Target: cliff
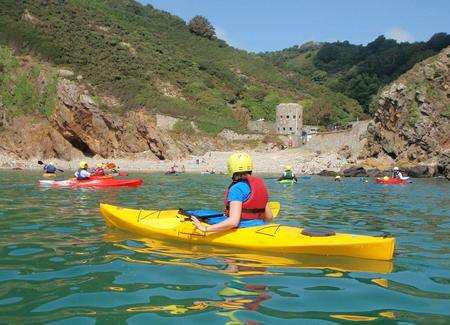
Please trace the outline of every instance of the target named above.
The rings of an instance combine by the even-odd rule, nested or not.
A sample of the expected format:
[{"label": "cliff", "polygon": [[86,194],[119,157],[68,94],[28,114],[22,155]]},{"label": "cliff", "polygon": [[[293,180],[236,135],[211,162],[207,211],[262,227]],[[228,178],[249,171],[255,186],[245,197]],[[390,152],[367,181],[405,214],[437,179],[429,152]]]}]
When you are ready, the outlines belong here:
[{"label": "cliff", "polygon": [[390,159],[401,166],[426,165],[430,167],[427,172],[430,176],[441,173],[449,177],[450,139],[450,80],[449,67],[450,47],[446,47],[439,54],[417,64],[409,71],[401,76],[395,81],[383,89],[372,105],[374,112],[374,122],[368,126],[368,141],[366,147],[366,156],[382,159]]}]

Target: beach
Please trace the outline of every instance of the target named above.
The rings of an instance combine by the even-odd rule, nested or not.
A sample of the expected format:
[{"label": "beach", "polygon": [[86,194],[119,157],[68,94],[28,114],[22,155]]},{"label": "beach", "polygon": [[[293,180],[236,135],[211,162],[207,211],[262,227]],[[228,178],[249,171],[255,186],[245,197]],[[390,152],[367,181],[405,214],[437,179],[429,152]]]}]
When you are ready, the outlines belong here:
[{"label": "beach", "polygon": [[[57,167],[66,170],[77,170],[79,161],[83,160],[87,161],[90,167],[94,167],[98,162],[107,162],[111,161],[117,164],[122,171],[151,172],[161,172],[169,170],[174,165],[177,172],[202,173],[213,171],[217,173],[226,173],[228,157],[236,151],[210,151],[203,155],[197,156],[193,155],[172,160],[153,160],[142,158],[104,158],[100,157],[84,158],[69,161],[54,159],[51,160]],[[291,165],[295,173],[300,174],[317,174],[323,170],[338,171],[344,167],[349,165],[349,161],[337,153],[325,153],[315,152],[298,148],[273,151],[247,151],[252,157],[254,161],[254,173],[276,174],[280,173],[283,169],[285,165]],[[0,167],[6,169],[39,169],[42,167],[36,163],[42,158],[27,159],[27,160],[16,159],[6,155],[1,155],[0,160]]]}]

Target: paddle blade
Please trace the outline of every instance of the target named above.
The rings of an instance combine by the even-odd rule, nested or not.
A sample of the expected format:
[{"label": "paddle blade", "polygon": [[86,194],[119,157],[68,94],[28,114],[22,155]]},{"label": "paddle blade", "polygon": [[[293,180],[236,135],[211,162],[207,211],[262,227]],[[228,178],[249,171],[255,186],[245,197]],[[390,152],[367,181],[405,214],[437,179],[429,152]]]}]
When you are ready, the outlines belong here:
[{"label": "paddle blade", "polygon": [[38,165],[43,165],[44,163],[42,161],[38,160],[37,164],[38,162]]},{"label": "paddle blade", "polygon": [[272,201],[270,202],[269,203],[269,207],[271,210],[274,218],[278,216],[279,212],[280,212],[281,206],[280,202],[276,201]]}]

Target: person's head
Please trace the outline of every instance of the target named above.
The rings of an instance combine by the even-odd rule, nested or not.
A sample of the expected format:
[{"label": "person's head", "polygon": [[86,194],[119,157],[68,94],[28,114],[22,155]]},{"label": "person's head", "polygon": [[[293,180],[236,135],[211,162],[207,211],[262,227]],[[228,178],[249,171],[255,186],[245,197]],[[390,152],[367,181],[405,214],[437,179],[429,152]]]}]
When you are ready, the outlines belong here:
[{"label": "person's head", "polygon": [[239,152],[231,155],[228,160],[227,164],[228,170],[228,175],[234,179],[232,180],[237,180],[242,179],[251,174],[253,169],[253,165],[252,158],[246,153]]},{"label": "person's head", "polygon": [[335,178],[335,180],[340,181],[341,180],[341,176],[340,175],[336,175]]},{"label": "person's head", "polygon": [[49,162],[48,166],[49,165],[54,166],[54,162]]},{"label": "person's head", "polygon": [[86,161],[82,161],[79,163],[79,167],[82,169],[88,169],[88,163]]},{"label": "person's head", "polygon": [[285,167],[285,171],[292,171],[292,166],[290,165],[286,165]]},{"label": "person's head", "polygon": [[103,164],[101,163],[97,163],[96,166],[98,168],[103,168]]},{"label": "person's head", "polygon": [[398,167],[394,167],[393,169],[394,173],[395,171],[399,171],[399,168]]}]

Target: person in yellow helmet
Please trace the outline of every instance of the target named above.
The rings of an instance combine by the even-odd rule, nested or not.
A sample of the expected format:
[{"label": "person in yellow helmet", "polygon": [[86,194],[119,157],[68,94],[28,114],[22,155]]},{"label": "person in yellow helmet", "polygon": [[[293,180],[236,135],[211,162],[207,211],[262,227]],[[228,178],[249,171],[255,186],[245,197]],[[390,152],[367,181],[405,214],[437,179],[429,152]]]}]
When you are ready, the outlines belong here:
[{"label": "person in yellow helmet", "polygon": [[341,176],[340,175],[336,175],[334,180],[340,182],[341,180]]},{"label": "person in yellow helmet", "polygon": [[88,172],[88,164],[86,161],[82,161],[79,163],[79,167],[81,167],[75,172],[75,176],[77,179],[78,180],[86,180],[90,178],[91,174],[91,173]]},{"label": "person in yellow helmet", "polygon": [[291,165],[286,165],[282,174],[278,179],[278,181],[287,180],[292,180],[296,182],[297,182],[297,179],[294,173]]},{"label": "person in yellow helmet", "polygon": [[248,154],[239,152],[231,155],[228,160],[228,173],[231,178],[231,183],[225,191],[224,199],[225,213],[225,218],[219,219],[219,222],[211,225],[204,225],[195,217],[191,217],[195,224],[196,228],[204,232],[219,232],[238,227],[245,221],[251,221],[257,224],[263,224],[272,220],[273,216],[268,204],[269,196],[266,186],[262,178],[254,176],[252,176],[253,164],[251,157]]}]

